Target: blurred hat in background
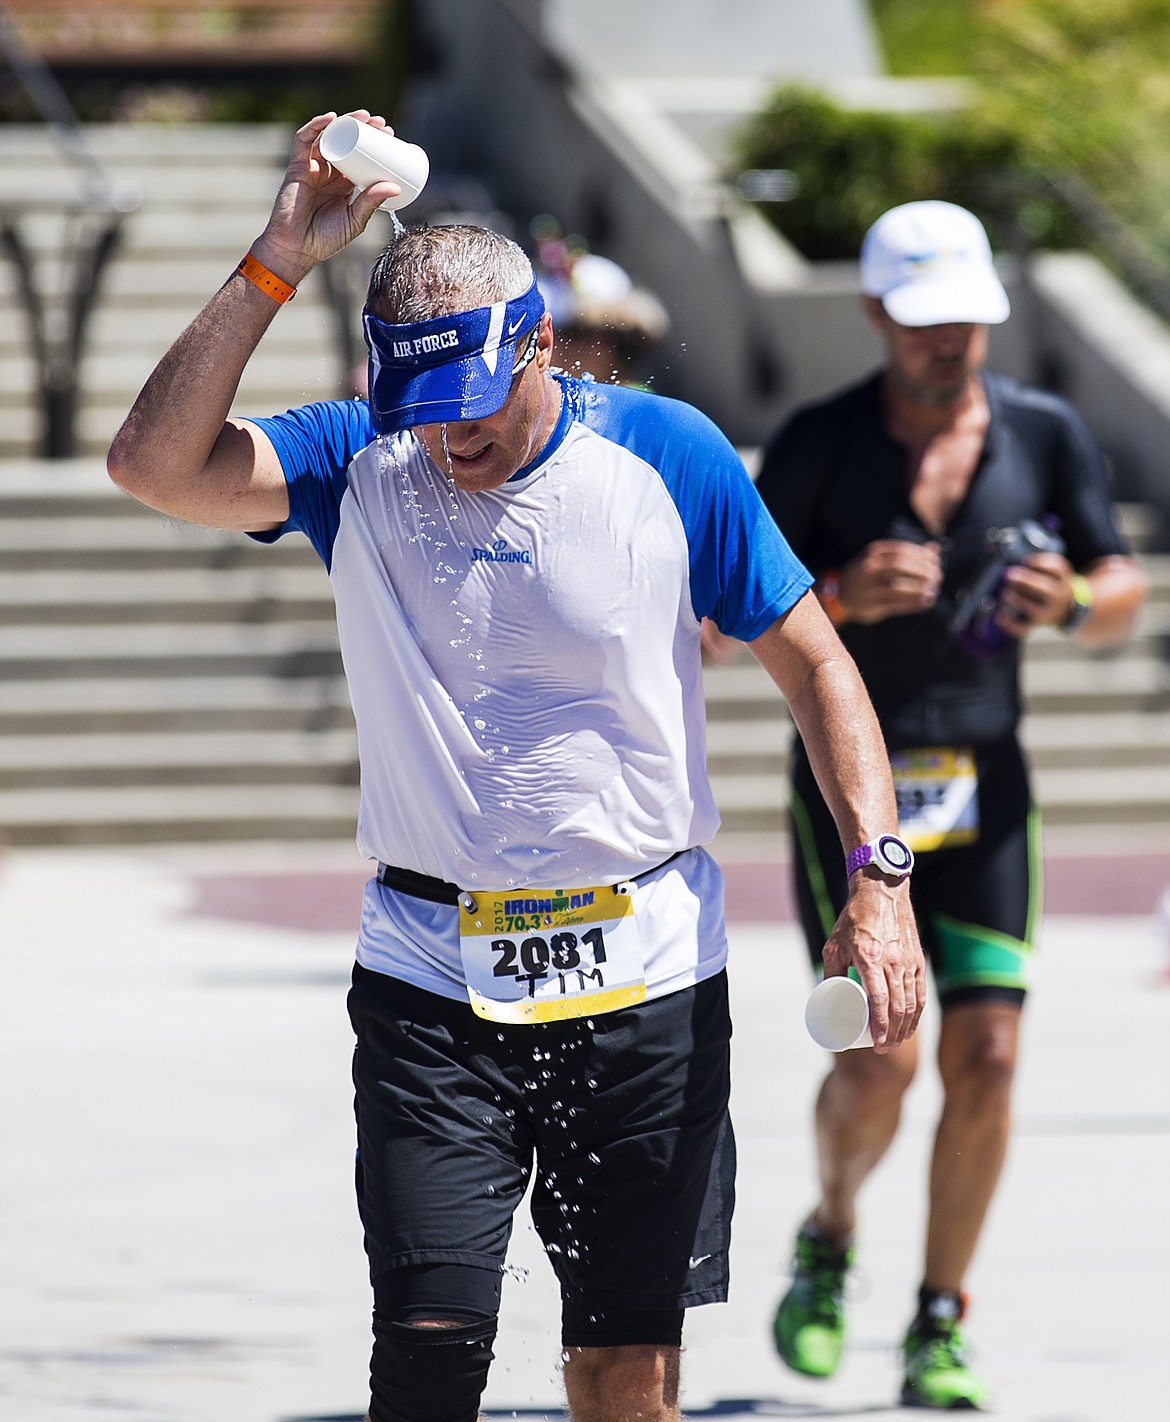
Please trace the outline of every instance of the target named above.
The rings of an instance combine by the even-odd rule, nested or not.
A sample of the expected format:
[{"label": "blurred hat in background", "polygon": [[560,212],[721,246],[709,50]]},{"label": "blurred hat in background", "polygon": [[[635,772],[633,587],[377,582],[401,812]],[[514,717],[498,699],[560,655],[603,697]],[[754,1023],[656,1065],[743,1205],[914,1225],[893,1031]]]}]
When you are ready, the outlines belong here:
[{"label": "blurred hat in background", "polygon": [[532,230],[536,245],[535,269],[538,283],[553,321],[554,329],[566,335],[572,332],[604,332],[633,345],[651,345],[661,340],[669,331],[670,321],[663,303],[649,291],[636,286],[626,271],[610,259],[590,252],[581,237],[563,235],[555,218],[545,215],[533,221]]},{"label": "blurred hat in background", "polygon": [[910,202],[886,211],[871,227],[863,240],[860,262],[861,291],[880,300],[889,316],[900,325],[915,327],[951,323],[1000,324],[1009,317],[1010,303],[994,267],[990,244],[981,222],[966,209],[940,200]]}]

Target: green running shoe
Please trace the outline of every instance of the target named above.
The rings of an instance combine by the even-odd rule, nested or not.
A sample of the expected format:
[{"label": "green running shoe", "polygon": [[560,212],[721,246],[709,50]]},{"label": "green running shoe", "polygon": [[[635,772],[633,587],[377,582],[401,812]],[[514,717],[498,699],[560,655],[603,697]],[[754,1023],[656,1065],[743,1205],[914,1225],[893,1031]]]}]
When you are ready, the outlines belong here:
[{"label": "green running shoe", "polygon": [[901,1402],[903,1406],[951,1410],[981,1410],[988,1401],[988,1389],[970,1370],[957,1318],[951,1319],[928,1318],[916,1320],[907,1333],[902,1349],[905,1371]]},{"label": "green running shoe", "polygon": [[852,1247],[841,1249],[806,1224],[797,1237],[794,1252],[793,1282],[778,1307],[773,1324],[775,1345],[781,1359],[794,1371],[813,1377],[828,1378],[836,1371],[841,1357],[845,1331],[843,1294],[846,1274],[854,1258]]}]

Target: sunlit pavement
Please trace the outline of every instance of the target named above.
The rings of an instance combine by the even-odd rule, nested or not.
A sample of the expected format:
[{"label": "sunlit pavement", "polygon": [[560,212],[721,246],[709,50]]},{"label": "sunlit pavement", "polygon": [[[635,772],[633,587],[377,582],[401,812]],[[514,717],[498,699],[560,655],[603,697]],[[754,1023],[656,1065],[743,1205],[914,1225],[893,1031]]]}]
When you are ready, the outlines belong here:
[{"label": "sunlit pavement", "polygon": [[[369,1298],[352,1195],[351,1040],[344,1009],[361,864],[345,850],[296,847],[10,852],[0,868],[0,1417],[12,1422],[284,1422],[359,1418],[365,1401]],[[1006,1422],[1160,1422],[1170,1415],[1170,1358],[1165,1342],[1170,1255],[1170,954],[1148,911],[1107,916],[1055,915],[1045,922],[1036,993],[1028,1012],[1014,1146],[971,1282],[970,1340]],[[787,1373],[772,1355],[767,1322],[784,1282],[791,1233],[813,1198],[808,1109],[824,1061],[804,1034],[800,1013],[809,984],[782,890],[760,866],[730,865],[736,1121],[740,1160],[731,1303],[690,1313],[684,1362],[685,1412],[695,1418],[899,1416],[897,1346],[918,1283],[925,1169],[937,1089],[930,1071],[914,1086],[899,1142],[865,1193],[850,1345],[840,1376],[821,1385]],[[484,1407],[489,1418],[561,1418],[556,1291],[526,1216],[514,1235],[495,1367]],[[1143,881],[1128,907],[1153,902]],[[1069,886],[1083,892],[1091,855]]]}]

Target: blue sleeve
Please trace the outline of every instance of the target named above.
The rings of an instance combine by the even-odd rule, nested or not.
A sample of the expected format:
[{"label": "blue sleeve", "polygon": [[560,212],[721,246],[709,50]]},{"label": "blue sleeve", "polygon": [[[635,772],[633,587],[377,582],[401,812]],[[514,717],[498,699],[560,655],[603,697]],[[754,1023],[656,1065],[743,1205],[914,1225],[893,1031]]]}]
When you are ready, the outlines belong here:
[{"label": "blue sleeve", "polygon": [[291,530],[304,532],[328,569],[339,524],[341,502],[347,486],[346,473],[351,459],[375,438],[366,401],[354,399],[314,403],[276,416],[250,421],[265,432],[279,456],[288,488],[290,511],[289,519],[280,529],[249,535],[262,542],[271,542]]},{"label": "blue sleeve", "polygon": [[682,520],[688,546],[692,604],[696,617],[709,617],[723,633],[746,642],[756,638],[792,607],[812,585],[812,577],[796,557],[758,495],[734,447],[710,420],[690,405],[637,391],[598,385],[588,406],[585,422],[598,433],[619,443],[658,470]]}]

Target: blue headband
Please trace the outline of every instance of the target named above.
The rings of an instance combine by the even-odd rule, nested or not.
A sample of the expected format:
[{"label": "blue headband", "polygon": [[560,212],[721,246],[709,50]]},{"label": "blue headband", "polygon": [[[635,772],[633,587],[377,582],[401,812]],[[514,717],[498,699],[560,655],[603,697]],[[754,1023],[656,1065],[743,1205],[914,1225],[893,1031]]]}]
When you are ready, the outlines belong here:
[{"label": "blue headband", "polygon": [[364,334],[369,353],[369,403],[374,428],[383,435],[420,425],[484,418],[498,411],[509,396],[517,339],[532,330],[544,313],[545,303],[535,279],[524,294],[512,300],[421,322],[397,325],[385,323],[366,309],[363,315]]}]

